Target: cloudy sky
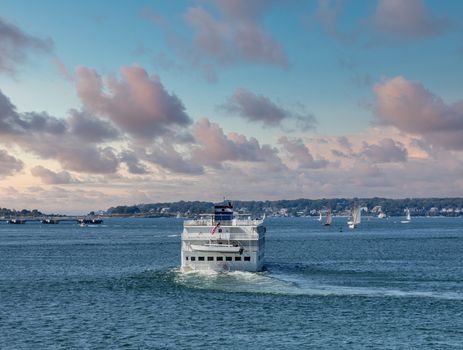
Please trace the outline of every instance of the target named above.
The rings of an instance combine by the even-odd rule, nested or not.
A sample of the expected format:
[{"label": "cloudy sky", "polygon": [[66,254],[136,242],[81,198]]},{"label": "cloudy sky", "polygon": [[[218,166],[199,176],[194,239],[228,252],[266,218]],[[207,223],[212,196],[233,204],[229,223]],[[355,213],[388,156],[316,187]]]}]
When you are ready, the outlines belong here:
[{"label": "cloudy sky", "polygon": [[118,205],[182,200],[263,199],[382,196],[392,198],[463,195],[463,2],[434,0],[264,0],[50,1],[1,0],[0,6],[0,207],[76,213]]}]

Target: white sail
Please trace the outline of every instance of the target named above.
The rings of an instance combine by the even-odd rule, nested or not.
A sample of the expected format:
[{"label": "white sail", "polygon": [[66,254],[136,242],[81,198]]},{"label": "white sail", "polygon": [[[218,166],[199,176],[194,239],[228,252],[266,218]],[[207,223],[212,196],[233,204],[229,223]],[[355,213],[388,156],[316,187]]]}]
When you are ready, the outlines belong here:
[{"label": "white sail", "polygon": [[352,220],[348,222],[349,228],[354,228],[358,226],[361,222],[361,208],[359,207],[354,207],[354,209],[352,211]]},{"label": "white sail", "polygon": [[355,208],[354,213],[354,225],[357,225],[361,223],[361,209],[362,208],[359,207]]},{"label": "white sail", "polygon": [[319,212],[319,216],[318,221],[322,221],[322,214],[323,213]]},{"label": "white sail", "polygon": [[326,220],[325,225],[327,226],[331,225],[332,219],[332,215],[330,211],[328,211],[326,215]]},{"label": "white sail", "polygon": [[406,214],[406,219],[401,221],[401,223],[409,223],[411,222],[411,218],[410,211],[407,207],[405,210]]}]

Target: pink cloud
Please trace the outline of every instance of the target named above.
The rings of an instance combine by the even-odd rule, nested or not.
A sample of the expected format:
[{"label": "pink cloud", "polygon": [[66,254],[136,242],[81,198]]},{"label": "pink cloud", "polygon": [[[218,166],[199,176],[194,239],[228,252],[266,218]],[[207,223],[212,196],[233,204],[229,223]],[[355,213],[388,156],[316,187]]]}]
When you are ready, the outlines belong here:
[{"label": "pink cloud", "polygon": [[425,136],[427,140],[443,147],[457,149],[463,149],[463,101],[448,105],[439,97],[435,95],[428,90],[419,82],[407,80],[400,76],[376,85],[375,84],[374,90],[376,97],[375,110],[380,122],[388,125],[392,125],[403,131],[413,134]]},{"label": "pink cloud", "polygon": [[24,166],[24,163],[20,160],[14,157],[4,150],[0,150],[0,177],[13,175],[14,174],[22,170]]},{"label": "pink cloud", "polygon": [[435,36],[441,34],[450,28],[450,23],[447,19],[436,16],[427,8],[422,0],[379,0],[375,13],[370,19],[373,26],[379,35],[383,35],[387,38],[394,39],[421,38]]},{"label": "pink cloud", "polygon": [[344,149],[350,153],[352,152],[352,144],[347,136],[339,136],[338,138],[337,136],[337,141],[340,145],[344,147]]},{"label": "pink cloud", "polygon": [[274,103],[268,98],[264,96],[255,94],[244,89],[237,89],[234,93],[223,107],[226,111],[233,113],[238,113],[243,117],[251,121],[260,121],[267,125],[280,125],[283,120],[288,116],[288,112]]},{"label": "pink cloud", "polygon": [[50,53],[53,48],[53,44],[50,39],[46,40],[42,39],[26,34],[18,27],[0,18],[0,72],[6,72],[11,74],[15,73],[15,68],[18,63],[25,62],[30,51],[33,51],[41,53]]},{"label": "pink cloud", "polygon": [[194,134],[199,146],[193,148],[192,151],[193,158],[207,165],[220,166],[223,161],[240,161],[261,162],[274,159],[276,150],[267,145],[260,146],[258,141],[254,138],[246,138],[245,136],[235,133],[230,133],[227,137],[217,123],[211,123],[208,119],[204,118],[198,121],[195,126]]},{"label": "pink cloud", "polygon": [[261,95],[257,95],[245,89],[240,88],[235,90],[234,94],[230,97],[226,103],[219,107],[230,113],[235,113],[252,122],[262,122],[266,126],[282,126],[284,122],[293,122],[298,129],[305,131],[314,127],[316,120],[312,115],[305,113],[295,113],[284,108],[271,101],[268,97]]},{"label": "pink cloud", "polygon": [[186,35],[179,29],[177,24],[173,25],[164,17],[148,8],[143,9],[142,16],[164,32],[167,45],[177,54],[178,61],[157,55],[162,58],[161,64],[168,62],[167,66],[172,69],[198,73],[209,82],[217,82],[217,66],[245,63],[259,63],[286,66],[287,62],[286,56],[282,47],[264,27],[264,16],[268,9],[273,5],[274,1],[254,0],[256,1],[238,0],[231,1],[223,0],[206,0],[188,8],[182,16],[188,28],[185,30],[192,35]]},{"label": "pink cloud", "polygon": [[393,140],[389,138],[386,138],[379,141],[378,144],[369,144],[364,141],[363,148],[360,153],[360,156],[368,159],[373,162],[381,163],[398,162],[405,162],[407,159],[408,152],[402,143]]},{"label": "pink cloud", "polygon": [[106,141],[118,139],[120,136],[118,131],[110,122],[96,118],[96,117],[86,112],[72,109],[69,112],[68,122],[69,132],[73,135],[88,142],[95,143],[100,143]]},{"label": "pink cloud", "polygon": [[67,80],[72,81],[74,80],[74,78],[69,70],[65,65],[59,58],[55,56],[52,61],[53,65],[54,65],[61,76]]},{"label": "pink cloud", "polygon": [[33,132],[60,135],[64,133],[66,128],[65,122],[62,120],[51,116],[44,112],[40,113],[34,112],[22,113],[18,113],[16,107],[4,93],[0,89],[0,135],[4,135],[4,138],[10,138],[15,135],[24,135],[29,132]]},{"label": "pink cloud", "polygon": [[273,5],[273,1],[254,0],[256,1],[238,0],[231,1],[225,0],[210,0],[201,2],[198,6],[190,7],[186,10],[183,16],[185,23],[189,26],[188,30],[192,35],[185,35],[163,17],[148,8],[143,11],[143,17],[163,30],[167,44],[178,54],[181,64],[175,63],[169,65],[184,70],[193,70],[201,74],[208,82],[216,82],[217,78],[216,73],[217,66],[245,63],[262,63],[283,66],[287,66],[287,59],[282,47],[264,27],[263,18],[268,9]]},{"label": "pink cloud", "polygon": [[161,167],[171,172],[184,174],[195,175],[201,175],[204,173],[204,169],[202,165],[198,162],[189,158],[188,155],[184,155],[178,152],[173,145],[166,141],[161,143],[163,145],[158,145],[145,154],[144,159]]},{"label": "pink cloud", "polygon": [[41,179],[43,183],[50,185],[55,184],[66,184],[79,182],[73,178],[69,172],[65,171],[55,172],[42,166],[37,166],[31,169],[31,173],[32,175]]},{"label": "pink cloud", "polygon": [[301,139],[294,139],[284,136],[277,141],[281,144],[288,155],[290,160],[291,161],[296,163],[299,169],[318,169],[327,167],[329,163],[326,159],[323,158],[315,160],[309,149],[303,142]]},{"label": "pink cloud", "polygon": [[256,19],[262,17],[264,13],[272,4],[273,0],[255,0],[251,1],[241,0],[236,0],[232,1],[228,0],[216,0],[214,1],[224,15],[230,18],[239,19]]},{"label": "pink cloud", "polygon": [[[35,112],[17,113],[16,108],[0,90],[0,132],[2,144],[14,144],[26,151],[37,155],[43,159],[56,159],[64,168],[80,172],[97,173],[109,173],[117,171],[118,161],[114,152],[111,148],[99,146],[102,141],[116,138],[118,134],[112,126],[87,114],[71,111],[71,116],[66,119],[53,117],[44,112],[40,113]],[[89,127],[95,130],[88,131]]]},{"label": "pink cloud", "polygon": [[119,156],[120,161],[126,164],[129,173],[138,175],[145,174],[149,173],[148,169],[142,164],[141,165],[140,161],[135,152],[126,150],[120,153]]},{"label": "pink cloud", "polygon": [[343,0],[319,0],[317,9],[314,17],[320,24],[323,29],[331,36],[341,41],[346,42],[351,42],[355,39],[356,33],[354,32],[351,33],[342,31],[340,28],[340,22],[339,18],[343,12],[344,2]]},{"label": "pink cloud", "polygon": [[269,3],[258,1],[254,3],[243,0],[239,0],[232,3],[228,1],[217,1],[216,4],[222,17],[216,18],[202,7],[196,7],[188,9],[185,15],[186,22],[194,28],[194,46],[198,49],[198,53],[206,54],[210,58],[220,63],[233,63],[240,60],[281,65],[286,65],[287,61],[283,51],[279,44],[266,32],[261,27],[260,18],[267,7]]},{"label": "pink cloud", "polygon": [[119,164],[115,151],[111,147],[96,146],[92,144],[83,144],[77,139],[72,139],[66,140],[65,137],[55,138],[39,136],[26,141],[22,141],[22,147],[31,152],[38,155],[44,159],[54,159],[58,161],[64,169],[82,173],[101,174],[108,174],[117,172]]},{"label": "pink cloud", "polygon": [[104,81],[96,71],[83,67],[78,68],[76,72],[77,88],[78,94],[85,107],[95,113],[105,116],[111,120],[123,130],[133,135],[145,138],[151,138],[168,133],[179,127],[185,127],[191,123],[190,117],[186,114],[184,106],[177,96],[166,91],[158,76],[150,77],[143,68],[135,66],[121,68],[122,79],[109,78]]},{"label": "pink cloud", "polygon": [[[425,4],[423,0],[378,0],[374,13],[365,19],[360,20],[349,28],[341,28],[342,25],[341,16],[343,14],[344,0],[319,0],[317,9],[314,17],[320,24],[327,34],[338,40],[347,43],[351,43],[358,42],[363,37],[369,46],[378,45],[400,43],[408,40],[428,38],[441,35],[451,29],[453,25],[449,19],[435,15]],[[356,76],[357,83],[369,83],[369,76]]]}]

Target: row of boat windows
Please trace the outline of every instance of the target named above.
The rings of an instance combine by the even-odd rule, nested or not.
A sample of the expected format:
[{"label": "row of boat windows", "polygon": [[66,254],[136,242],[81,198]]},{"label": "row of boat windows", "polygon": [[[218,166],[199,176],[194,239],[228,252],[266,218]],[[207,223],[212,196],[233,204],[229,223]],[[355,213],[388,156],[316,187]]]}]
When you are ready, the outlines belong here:
[{"label": "row of boat windows", "polygon": [[[224,261],[224,257],[222,256],[216,256],[218,257],[211,256],[205,257],[199,256],[197,259],[199,261],[206,261],[206,257],[207,259],[207,261]],[[195,255],[190,257],[186,256],[185,259],[186,260],[196,261],[196,259]],[[235,256],[234,259],[234,261],[242,261],[242,256]],[[233,259],[233,257],[229,256],[227,256],[226,258],[225,256],[225,261],[232,261]],[[250,257],[249,256],[245,256],[243,259],[245,261],[250,261]]]}]

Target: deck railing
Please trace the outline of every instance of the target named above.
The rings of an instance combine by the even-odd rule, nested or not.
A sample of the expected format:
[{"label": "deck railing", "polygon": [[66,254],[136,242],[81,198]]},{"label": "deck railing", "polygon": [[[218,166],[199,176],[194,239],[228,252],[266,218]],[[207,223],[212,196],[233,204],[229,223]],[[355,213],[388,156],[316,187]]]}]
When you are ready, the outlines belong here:
[{"label": "deck railing", "polygon": [[201,219],[189,220],[184,220],[184,226],[214,226],[220,222],[220,226],[224,227],[225,226],[256,226],[262,224],[264,220],[258,219],[245,219],[235,218],[232,220],[224,220],[216,221],[212,218],[199,218]]},{"label": "deck railing", "polygon": [[229,241],[238,240],[258,240],[260,236],[256,233],[230,233],[228,239],[228,236],[222,235],[216,233],[212,234],[209,232],[182,232],[182,240],[209,240],[213,241],[218,240],[231,240]]}]

